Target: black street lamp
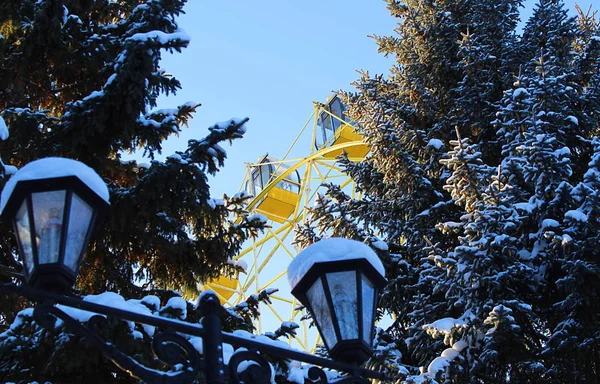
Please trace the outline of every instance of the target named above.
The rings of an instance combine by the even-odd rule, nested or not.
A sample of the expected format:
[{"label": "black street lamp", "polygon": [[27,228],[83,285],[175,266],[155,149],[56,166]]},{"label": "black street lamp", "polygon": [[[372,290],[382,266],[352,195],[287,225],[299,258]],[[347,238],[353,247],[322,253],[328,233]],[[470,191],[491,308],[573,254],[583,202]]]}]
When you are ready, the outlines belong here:
[{"label": "black street lamp", "polygon": [[306,307],[312,315],[331,357],[336,360],[352,363],[361,364],[371,356],[374,333],[374,324],[378,293],[385,283],[383,264],[373,250],[365,244],[357,241],[340,238],[330,238],[316,243],[308,247],[295,257],[288,268],[288,277],[292,290],[292,294]]},{"label": "black street lamp", "polygon": [[[383,373],[362,368],[353,364],[362,362],[370,356],[377,292],[384,280],[381,262],[366,244],[343,239],[322,241],[306,249],[290,267],[294,276],[293,292],[311,310],[334,361],[291,349],[275,346],[222,331],[219,312],[223,310],[215,293],[211,291],[204,292],[200,298],[201,324],[193,324],[106,306],[63,295],[75,281],[83,255],[92,235],[109,208],[108,190],[100,177],[84,164],[69,159],[47,158],[28,164],[11,178],[2,192],[0,218],[14,225],[25,273],[25,284],[18,285],[13,283],[0,285],[0,291],[43,301],[34,310],[34,320],[42,327],[54,329],[56,318],[61,319],[70,331],[89,340],[123,371],[144,382],[176,383],[193,382],[198,372],[202,372],[207,384],[224,384],[227,378],[233,383],[271,383],[272,368],[262,355],[299,361],[313,365],[308,371],[309,379],[320,384],[368,384],[368,378],[383,380],[387,378]],[[104,340],[96,330],[97,323],[104,320],[103,316],[111,316],[124,320],[158,327],[153,337],[153,351],[157,358],[172,368],[165,372],[146,367],[117,349],[111,342]],[[59,308],[57,304],[99,314],[82,323]],[[325,372],[316,366],[347,373],[345,377],[329,380]],[[308,256],[325,252],[332,245],[334,261],[324,261],[322,256],[311,260]],[[223,356],[223,342],[237,349],[226,365]],[[202,356],[185,336],[202,337],[203,351]]]},{"label": "black street lamp", "polygon": [[103,220],[109,208],[107,187],[100,177],[90,168],[77,161],[61,158],[45,158],[26,165],[9,180],[2,193],[1,210],[0,218],[4,221],[12,223],[15,230],[26,281],[32,287],[60,292],[64,292],[72,286],[76,279],[84,253],[94,231]]}]

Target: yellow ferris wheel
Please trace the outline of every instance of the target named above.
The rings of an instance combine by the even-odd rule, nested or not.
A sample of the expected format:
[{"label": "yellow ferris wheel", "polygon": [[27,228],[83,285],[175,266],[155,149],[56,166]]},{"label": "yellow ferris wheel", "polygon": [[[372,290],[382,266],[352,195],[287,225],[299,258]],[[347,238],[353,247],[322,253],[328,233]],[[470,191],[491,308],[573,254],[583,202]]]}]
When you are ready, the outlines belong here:
[{"label": "yellow ferris wheel", "polygon": [[[317,342],[317,332],[309,329],[306,321],[300,321],[304,313],[298,309],[299,304],[289,293],[286,271],[288,265],[298,252],[292,244],[295,226],[302,223],[306,217],[305,207],[313,206],[321,191],[321,184],[332,182],[354,194],[354,186],[350,177],[344,174],[336,164],[336,157],[345,151],[353,162],[362,160],[369,151],[359,134],[355,132],[355,125],[345,114],[345,107],[337,95],[332,95],[325,104],[314,102],[314,111],[288,150],[280,160],[267,154],[255,163],[247,164],[247,175],[242,189],[254,196],[248,207],[250,213],[263,215],[269,222],[270,226],[261,237],[249,242],[236,258],[247,266],[246,273],[234,278],[223,277],[204,284],[206,288],[214,290],[224,304],[233,305],[266,289],[278,292],[271,294],[272,304],[261,304],[261,316],[256,325],[259,333],[276,329],[281,323],[291,321],[300,325],[295,340],[291,341],[297,347],[311,352]],[[306,136],[310,136],[307,150],[300,149],[301,153],[308,154],[302,157],[292,157],[291,153],[298,152],[298,146],[306,145]]]}]

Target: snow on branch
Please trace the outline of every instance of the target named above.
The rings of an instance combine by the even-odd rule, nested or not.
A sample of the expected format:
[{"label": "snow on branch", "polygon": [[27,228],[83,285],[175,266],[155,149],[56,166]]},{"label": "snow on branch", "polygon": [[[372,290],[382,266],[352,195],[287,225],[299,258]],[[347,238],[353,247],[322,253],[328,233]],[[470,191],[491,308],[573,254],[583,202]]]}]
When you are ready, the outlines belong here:
[{"label": "snow on branch", "polygon": [[451,334],[455,329],[465,328],[469,325],[463,318],[457,319],[451,317],[447,317],[438,320],[432,323],[423,325],[423,329],[434,338]]},{"label": "snow on branch", "polygon": [[434,378],[438,378],[438,375],[445,379],[447,378],[446,369],[455,358],[467,347],[467,343],[461,340],[453,344],[451,348],[445,349],[440,356],[434,359],[429,365],[427,369],[427,373]]},{"label": "snow on branch", "polygon": [[219,144],[219,142],[226,141],[233,142],[231,141],[242,137],[246,131],[246,123],[250,118],[236,118],[223,123],[217,123],[209,128],[210,134],[203,139],[199,140],[190,140],[186,152],[189,160],[195,163],[201,164],[204,170],[211,174],[215,174],[218,170],[218,168],[224,165],[224,161],[227,156],[226,152]]},{"label": "snow on branch", "polygon": [[168,45],[174,42],[180,43],[181,42],[189,43],[191,41],[191,37],[183,30],[179,30],[173,33],[166,33],[162,31],[158,30],[154,30],[149,32],[143,33],[137,33],[127,39],[129,41],[138,41],[142,42],[149,41],[156,41],[163,45]]}]

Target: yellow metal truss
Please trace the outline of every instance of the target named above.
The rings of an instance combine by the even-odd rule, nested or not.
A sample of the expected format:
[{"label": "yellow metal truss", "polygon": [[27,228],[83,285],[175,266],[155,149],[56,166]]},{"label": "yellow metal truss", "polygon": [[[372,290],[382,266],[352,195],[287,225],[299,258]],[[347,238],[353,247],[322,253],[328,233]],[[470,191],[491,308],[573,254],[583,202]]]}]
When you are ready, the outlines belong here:
[{"label": "yellow metal truss", "polygon": [[[265,164],[272,164],[277,168],[276,177],[272,178],[264,188],[254,196],[247,209],[251,212],[264,214],[270,221],[271,227],[260,237],[248,242],[246,246],[235,259],[246,261],[248,267],[245,274],[241,274],[236,278],[222,277],[204,284],[205,287],[215,290],[222,302],[229,305],[234,305],[250,296],[266,289],[272,288],[280,290],[271,295],[272,303],[261,307],[261,319],[256,325],[258,332],[273,331],[284,321],[294,321],[300,325],[296,337],[289,342],[307,351],[314,351],[315,346],[320,340],[314,328],[310,329],[306,321],[299,321],[305,312],[298,308],[300,304],[291,296],[285,275],[288,264],[298,252],[292,243],[294,227],[303,222],[306,217],[305,207],[313,206],[318,193],[323,191],[320,184],[332,182],[351,191],[353,198],[355,195],[352,180],[339,169],[334,158],[345,151],[352,161],[361,161],[369,150],[354,126],[345,122],[325,109],[323,104],[314,103],[314,111],[294,140],[292,145],[280,160],[273,160],[267,163],[248,164],[248,169]],[[317,119],[324,111],[343,123],[332,138],[318,149],[313,146],[317,132]],[[294,172],[301,173],[300,193],[296,195],[289,191],[282,189],[276,186]],[[313,123],[309,146],[304,157],[288,158],[293,149],[307,136],[311,121]]]}]

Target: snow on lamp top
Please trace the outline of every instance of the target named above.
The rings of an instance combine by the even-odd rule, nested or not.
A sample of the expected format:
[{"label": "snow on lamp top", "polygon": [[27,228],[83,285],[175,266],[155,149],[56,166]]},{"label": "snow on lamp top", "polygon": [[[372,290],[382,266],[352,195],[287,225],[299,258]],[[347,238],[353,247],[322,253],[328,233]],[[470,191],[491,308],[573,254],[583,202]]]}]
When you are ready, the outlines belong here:
[{"label": "snow on lamp top", "polygon": [[385,271],[382,262],[374,251],[367,245],[359,241],[342,238],[329,238],[313,244],[302,251],[294,258],[288,267],[287,274],[290,287],[293,290],[315,263],[359,259],[366,259],[383,278],[385,275]]},{"label": "snow on lamp top", "polygon": [[82,163],[71,159],[55,157],[48,157],[31,162],[20,169],[7,183],[2,191],[0,199],[0,212],[4,210],[6,204],[18,182],[23,181],[72,176],[76,176],[101,198],[108,203],[109,201],[109,192],[105,183],[102,179],[93,169]]}]

